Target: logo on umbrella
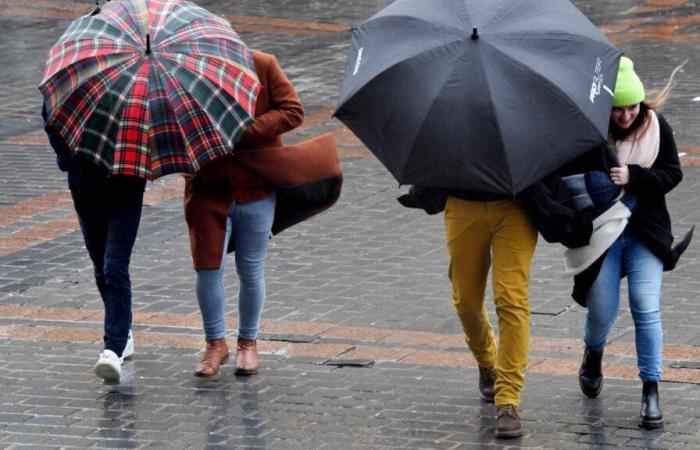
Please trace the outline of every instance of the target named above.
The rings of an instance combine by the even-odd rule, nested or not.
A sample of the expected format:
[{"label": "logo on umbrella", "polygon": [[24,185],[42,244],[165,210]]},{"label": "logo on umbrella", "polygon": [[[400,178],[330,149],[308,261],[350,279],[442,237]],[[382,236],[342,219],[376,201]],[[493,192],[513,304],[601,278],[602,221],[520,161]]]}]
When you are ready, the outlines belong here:
[{"label": "logo on umbrella", "polygon": [[597,58],[596,64],[589,98],[591,103],[595,104],[595,98],[601,94],[601,88],[606,90],[612,97],[614,94],[610,88],[603,84],[604,79],[602,71],[602,62],[600,58]]},{"label": "logo on umbrella", "polygon": [[358,51],[357,57],[354,68],[353,75],[354,77],[358,73],[362,60],[363,53],[364,47],[361,47]]}]

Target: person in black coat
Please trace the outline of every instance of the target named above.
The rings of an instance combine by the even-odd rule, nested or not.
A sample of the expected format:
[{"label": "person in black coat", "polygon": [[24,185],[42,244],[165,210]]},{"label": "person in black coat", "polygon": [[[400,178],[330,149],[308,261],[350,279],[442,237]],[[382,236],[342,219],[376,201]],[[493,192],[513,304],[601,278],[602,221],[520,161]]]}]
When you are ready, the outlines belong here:
[{"label": "person in black coat", "polygon": [[[608,172],[612,182],[623,189],[623,194],[634,197],[634,205],[610,244],[598,258],[588,266],[577,268],[573,296],[576,301],[588,308],[584,333],[585,348],[579,375],[580,388],[586,396],[595,397],[601,392],[603,383],[602,358],[608,335],[619,313],[621,278],[628,277],[630,308],[634,322],[639,375],[643,383],[640,427],[657,428],[663,425],[663,416],[659,406],[658,383],[662,378],[662,360],[663,338],[660,310],[661,288],[663,271],[673,269],[692,236],[692,231],[674,248],[670,218],[664,197],[681,182],[683,176],[671,125],[654,110],[668,94],[670,83],[659,98],[652,102],[647,100],[642,82],[634,71],[634,66],[630,58],[622,57],[613,101],[608,148],[596,149],[574,163],[566,170],[584,173],[603,171]],[[594,226],[593,237],[599,228]]]}]

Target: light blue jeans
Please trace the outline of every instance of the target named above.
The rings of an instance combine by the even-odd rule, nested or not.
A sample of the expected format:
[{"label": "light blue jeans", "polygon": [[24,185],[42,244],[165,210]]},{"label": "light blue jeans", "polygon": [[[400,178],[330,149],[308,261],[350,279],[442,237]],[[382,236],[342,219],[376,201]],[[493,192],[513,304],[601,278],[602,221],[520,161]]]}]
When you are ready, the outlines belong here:
[{"label": "light blue jeans", "polygon": [[235,204],[227,221],[227,229],[222,262],[219,269],[197,271],[196,280],[196,293],[202,316],[206,339],[219,339],[225,336],[225,318],[226,298],[223,282],[223,275],[225,271],[226,251],[232,229],[235,243],[235,262],[239,280],[239,306],[238,337],[246,339],[256,340],[265,299],[265,278],[264,269],[270,235],[273,222],[277,195],[273,194],[258,201],[244,204]]},{"label": "light blue jeans", "polygon": [[602,350],[606,344],[608,335],[619,313],[621,276],[626,274],[628,279],[629,297],[630,308],[635,326],[635,336],[639,374],[642,381],[660,381],[662,376],[662,360],[663,336],[660,312],[660,303],[663,268],[663,262],[646,247],[626,229],[608,251],[599,274],[592,287],[587,299],[588,310],[586,319],[584,341],[586,346],[594,350]]}]

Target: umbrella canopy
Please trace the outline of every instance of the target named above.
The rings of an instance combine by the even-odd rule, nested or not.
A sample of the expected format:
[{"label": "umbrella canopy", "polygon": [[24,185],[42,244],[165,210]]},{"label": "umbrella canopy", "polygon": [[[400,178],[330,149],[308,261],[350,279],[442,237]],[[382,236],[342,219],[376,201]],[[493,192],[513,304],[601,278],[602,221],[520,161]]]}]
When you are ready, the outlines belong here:
[{"label": "umbrella canopy", "polygon": [[354,29],[345,75],[335,115],[353,131],[401,183],[453,188],[512,196],[572,159],[606,139],[620,53],[590,21],[567,0],[398,0]]},{"label": "umbrella canopy", "polygon": [[88,15],[75,20],[50,51],[43,81],[40,86],[47,114],[47,124],[61,136],[74,153],[86,156],[115,175],[130,175],[153,179],[174,172],[194,173],[208,161],[231,152],[242,132],[253,122],[255,103],[260,89],[251,53],[227,21],[188,1],[180,0],[114,0]]}]

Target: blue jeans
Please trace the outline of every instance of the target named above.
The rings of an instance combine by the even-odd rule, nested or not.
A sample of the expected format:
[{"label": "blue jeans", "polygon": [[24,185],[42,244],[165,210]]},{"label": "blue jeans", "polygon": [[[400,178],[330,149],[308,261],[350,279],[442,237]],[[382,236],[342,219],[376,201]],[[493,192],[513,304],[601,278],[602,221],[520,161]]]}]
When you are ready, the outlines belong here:
[{"label": "blue jeans", "polygon": [[265,281],[264,266],[275,212],[276,196],[273,192],[270,196],[254,202],[243,204],[234,204],[227,222],[227,229],[222,262],[219,269],[197,271],[196,280],[196,293],[202,316],[206,339],[219,339],[225,337],[225,315],[226,299],[223,282],[223,275],[225,271],[226,251],[231,230],[235,241],[235,262],[239,280],[239,311],[238,334],[239,338],[256,340],[265,299]]},{"label": "blue jeans", "polygon": [[132,320],[132,300],[129,270],[130,258],[137,234],[141,215],[145,185],[145,180],[134,177],[108,177],[102,173],[98,167],[90,168],[85,162],[84,167],[78,167],[69,171],[69,185],[86,247],[93,263],[95,280],[105,308],[104,329],[104,347],[120,356],[125,348]]},{"label": "blue jeans", "polygon": [[619,313],[620,291],[621,278],[626,274],[628,278],[629,298],[630,308],[635,326],[635,336],[639,376],[644,381],[659,381],[662,376],[662,358],[663,336],[660,312],[660,304],[663,264],[647,247],[626,230],[609,249],[598,275],[587,298],[588,311],[586,319],[584,341],[586,346],[594,350],[602,350],[606,343],[608,335]]}]

